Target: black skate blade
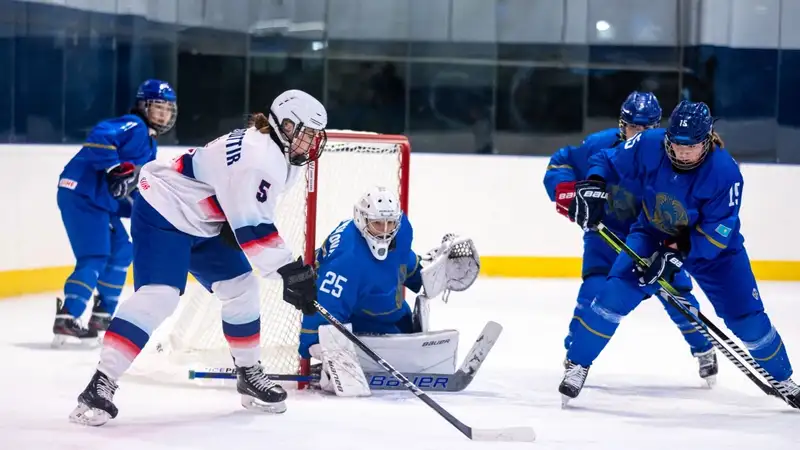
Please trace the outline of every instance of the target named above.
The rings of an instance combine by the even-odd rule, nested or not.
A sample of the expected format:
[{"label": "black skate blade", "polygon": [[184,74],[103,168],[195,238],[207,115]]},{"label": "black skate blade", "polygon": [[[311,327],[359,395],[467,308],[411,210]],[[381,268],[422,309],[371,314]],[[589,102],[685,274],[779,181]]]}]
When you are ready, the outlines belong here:
[{"label": "black skate blade", "polygon": [[263,412],[273,414],[283,414],[287,409],[284,401],[268,403],[261,401],[254,397],[242,393],[241,398],[241,405],[246,409],[252,411]]},{"label": "black skate blade", "polygon": [[89,406],[81,403],[69,414],[69,421],[80,425],[97,427],[105,424],[112,418],[110,414],[100,409],[92,408]]}]

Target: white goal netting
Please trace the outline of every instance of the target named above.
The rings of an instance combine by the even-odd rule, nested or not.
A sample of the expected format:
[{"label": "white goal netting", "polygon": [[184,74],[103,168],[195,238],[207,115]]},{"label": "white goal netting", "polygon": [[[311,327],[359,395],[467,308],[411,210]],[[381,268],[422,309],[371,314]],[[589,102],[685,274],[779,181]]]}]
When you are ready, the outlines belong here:
[{"label": "white goal netting", "polygon": [[[279,201],[276,222],[280,235],[296,254],[313,259],[313,251],[335,227],[341,221],[352,217],[354,202],[373,184],[396,188],[405,210],[407,205],[409,145],[406,137],[333,130],[328,132],[328,142],[319,160],[307,166],[305,179],[301,178]],[[176,311],[154,334],[130,370],[131,375],[167,382],[188,380],[188,371],[232,367],[232,360],[222,331],[219,301],[198,284],[190,281]],[[268,373],[300,374],[300,360],[297,352],[301,314],[282,300],[282,281],[261,279],[261,329],[262,363]]]}]

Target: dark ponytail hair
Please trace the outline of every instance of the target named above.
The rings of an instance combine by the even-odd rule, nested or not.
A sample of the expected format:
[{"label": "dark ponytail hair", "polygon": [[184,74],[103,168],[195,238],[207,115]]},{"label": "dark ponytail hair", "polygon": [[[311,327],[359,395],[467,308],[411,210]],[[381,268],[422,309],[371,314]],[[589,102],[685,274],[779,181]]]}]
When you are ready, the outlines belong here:
[{"label": "dark ponytail hair", "polygon": [[252,126],[256,128],[260,132],[263,134],[268,134],[271,128],[268,119],[265,114],[258,112],[249,115],[247,123],[248,127]]},{"label": "dark ponytail hair", "polygon": [[715,131],[712,131],[711,140],[712,143],[717,145],[720,148],[724,148],[725,144],[723,140],[719,134]]}]

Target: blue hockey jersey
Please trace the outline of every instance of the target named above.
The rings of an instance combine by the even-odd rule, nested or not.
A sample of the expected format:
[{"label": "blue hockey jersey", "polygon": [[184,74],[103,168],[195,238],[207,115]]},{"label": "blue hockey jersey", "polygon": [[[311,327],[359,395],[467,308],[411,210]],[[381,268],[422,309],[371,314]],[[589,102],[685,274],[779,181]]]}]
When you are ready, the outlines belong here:
[{"label": "blue hockey jersey", "polygon": [[610,183],[623,179],[634,184],[643,191],[642,200],[643,210],[634,226],[661,240],[676,235],[682,227],[689,227],[691,249],[686,261],[715,259],[721,252],[741,250],[744,240],[740,232],[739,212],[743,185],[743,179],[737,163],[726,150],[716,147],[707,155],[703,163],[695,169],[684,172],[675,171],[664,147],[665,129],[654,129],[644,131],[612,149],[596,153],[592,158],[587,176],[598,175]]},{"label": "blue hockey jersey", "polygon": [[[387,329],[410,314],[410,309],[404,298],[404,286],[418,293],[422,286],[420,271],[420,259],[412,249],[413,231],[411,224],[404,214],[392,249],[385,260],[381,261],[374,258],[366,242],[352,220],[343,221],[326,239],[316,253],[317,275],[317,301],[342,323],[352,323],[355,333],[379,329]],[[318,342],[318,327],[328,322],[318,313],[303,317],[300,340],[299,352],[302,358],[309,358],[309,348]],[[385,326],[365,327],[361,324],[377,323]],[[370,330],[359,330],[360,326]]]},{"label": "blue hockey jersey", "polygon": [[[604,149],[611,148],[622,142],[619,128],[610,128],[605,130],[591,134],[577,147],[569,146],[559,149],[551,158],[544,177],[544,184],[551,201],[555,201],[556,189],[557,185],[563,182],[576,181],[586,179],[589,168],[589,158]],[[606,210],[605,224],[618,234],[627,234],[630,227],[635,221],[640,211],[641,193],[635,183],[627,183],[622,180],[617,179],[613,183],[609,182],[607,188],[609,195],[609,201]]]},{"label": "blue hockey jersey", "polygon": [[156,158],[157,148],[155,140],[150,136],[148,127],[143,119],[135,114],[128,114],[123,116],[102,121],[96,125],[79,151],[67,164],[59,177],[59,188],[72,190],[88,198],[93,205],[108,211],[117,212],[120,206],[119,202],[110,195],[105,171],[123,162],[131,162],[138,167]]}]

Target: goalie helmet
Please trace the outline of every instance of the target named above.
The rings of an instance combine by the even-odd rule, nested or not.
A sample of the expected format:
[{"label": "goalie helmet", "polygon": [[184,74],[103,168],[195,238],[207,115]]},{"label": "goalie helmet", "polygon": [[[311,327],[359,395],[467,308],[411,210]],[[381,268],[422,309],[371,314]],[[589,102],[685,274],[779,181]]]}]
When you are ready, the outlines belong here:
[{"label": "goalie helmet", "polygon": [[383,187],[374,187],[362,195],[354,207],[354,223],[366,241],[373,256],[379,260],[385,260],[392,242],[399,230],[403,213],[397,196],[391,191]]},{"label": "goalie helmet", "polygon": [[270,108],[268,119],[271,127],[281,142],[285,154],[292,165],[302,166],[316,160],[324,150],[327,139],[325,128],[327,124],[327,113],[325,107],[315,98],[304,91],[296,90],[288,90],[276,97]]}]

